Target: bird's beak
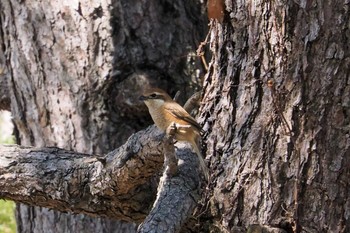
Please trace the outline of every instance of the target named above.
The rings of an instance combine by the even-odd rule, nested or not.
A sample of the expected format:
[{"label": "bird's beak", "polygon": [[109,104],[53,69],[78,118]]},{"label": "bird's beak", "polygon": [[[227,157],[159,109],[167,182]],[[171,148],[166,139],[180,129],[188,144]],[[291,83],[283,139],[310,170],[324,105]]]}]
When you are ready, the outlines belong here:
[{"label": "bird's beak", "polygon": [[148,99],[146,96],[141,95],[139,98],[140,101],[144,101]]}]

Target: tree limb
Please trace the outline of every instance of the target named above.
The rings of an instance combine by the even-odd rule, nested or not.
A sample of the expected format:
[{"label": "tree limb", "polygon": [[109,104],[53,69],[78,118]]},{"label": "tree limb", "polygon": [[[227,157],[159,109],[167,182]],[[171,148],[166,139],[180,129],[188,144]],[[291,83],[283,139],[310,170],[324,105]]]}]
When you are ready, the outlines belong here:
[{"label": "tree limb", "polygon": [[179,232],[186,220],[192,213],[199,198],[198,188],[199,180],[199,171],[193,172],[193,167],[195,167],[198,162],[196,156],[188,156],[190,150],[180,149],[177,154],[179,161],[178,172],[176,176],[170,176],[165,169],[158,188],[157,198],[150,213],[138,229],[138,233],[161,233],[166,232],[168,233]]},{"label": "tree limb", "polygon": [[[163,166],[163,151],[162,134],[152,126],[131,136],[124,145],[103,157],[93,156],[69,151],[57,148],[35,148],[16,146],[0,146],[0,197],[31,205],[46,207],[66,212],[82,213],[94,216],[102,216],[141,223],[147,215],[156,195],[158,175]],[[181,148],[176,151],[181,162],[178,175],[172,178],[165,177],[159,186],[157,200],[147,221],[152,221],[157,217],[164,216],[160,218],[166,221],[165,210],[157,207],[161,202],[164,209],[171,210],[175,220],[176,230],[180,227],[179,223],[183,223],[186,218],[191,214],[198,197],[198,171],[193,168],[196,159],[187,148]]]}]

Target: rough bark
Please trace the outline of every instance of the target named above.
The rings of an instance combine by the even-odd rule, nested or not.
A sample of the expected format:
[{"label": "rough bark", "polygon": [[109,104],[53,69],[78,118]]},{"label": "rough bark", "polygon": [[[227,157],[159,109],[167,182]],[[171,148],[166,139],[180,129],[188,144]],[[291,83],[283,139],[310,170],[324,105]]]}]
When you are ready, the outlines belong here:
[{"label": "rough bark", "polygon": [[[197,232],[238,232],[249,231],[290,232],[350,232],[350,207],[349,192],[350,162],[349,135],[350,97],[349,70],[350,62],[349,1],[274,1],[225,1],[223,13],[220,8],[214,9],[213,19],[210,32],[210,48],[213,54],[208,73],[205,78],[200,120],[203,125],[205,148],[212,175],[204,203],[197,218]],[[149,1],[121,1],[90,8],[91,4],[65,5],[57,7],[51,17],[38,14],[43,11],[42,2],[26,3],[1,1],[2,35],[11,35],[3,41],[11,75],[11,106],[22,145],[59,146],[90,154],[102,153],[116,147],[128,133],[136,131],[139,127],[121,124],[136,121],[138,126],[147,121],[139,117],[142,112],[140,103],[134,102],[138,87],[173,76],[178,77],[187,72],[183,65],[186,59],[177,61],[187,50],[175,42],[194,45],[184,34],[193,34],[197,18],[185,2]],[[43,232],[39,227],[42,215],[50,223],[45,210],[28,208],[20,211],[20,219],[36,219],[34,224],[21,231]],[[107,34],[109,24],[101,16],[112,17],[113,41]],[[153,225],[153,218],[160,226],[156,213],[146,220]],[[92,220],[71,228],[76,232]],[[195,17],[189,20],[182,21],[183,15]],[[29,28],[24,19],[34,22]],[[83,38],[92,40],[86,47]],[[184,84],[171,79],[170,84]],[[92,232],[100,231],[98,227],[91,227]],[[53,9],[52,5],[45,3],[46,9]],[[40,28],[52,28],[43,33]],[[72,217],[62,217],[62,223]],[[51,233],[57,229],[46,227]],[[86,25],[95,25],[86,31]],[[185,77],[194,77],[192,72]],[[158,77],[149,80],[146,76]]]},{"label": "rough bark", "polygon": [[47,148],[38,148],[14,146],[1,146],[0,183],[2,188],[0,192],[1,197],[27,204],[55,209],[64,212],[82,213],[97,216],[108,217],[128,221],[140,222],[145,216],[155,193],[151,179],[161,170],[163,158],[159,138],[159,133],[148,130],[132,136],[120,149],[109,153],[104,157],[77,153],[53,147]]},{"label": "rough bark", "polygon": [[201,111],[201,121],[204,125],[207,157],[210,161],[215,185],[212,189],[212,204],[208,215],[213,217],[214,224],[210,227],[219,226],[220,231],[232,232],[239,226],[246,228],[254,224],[276,226],[288,232],[350,232],[350,226],[350,188],[350,151],[349,147],[350,97],[349,71],[350,61],[349,1],[225,1],[226,15],[223,23],[212,22],[210,46],[213,53],[213,57],[204,84],[204,95]]},{"label": "rough bark", "polygon": [[[9,90],[8,83],[8,78],[9,76],[7,72],[6,71],[6,61],[4,53],[0,49],[0,111],[3,110],[11,111],[10,110],[11,107],[10,104],[11,103]],[[3,44],[2,38],[0,35],[0,45]],[[0,22],[1,24],[1,20]]]},{"label": "rough bark", "polygon": [[[164,144],[164,168],[163,175],[159,183],[157,197],[152,209],[145,220],[138,228],[138,233],[148,233],[165,232],[169,233],[174,232],[179,232],[182,227],[192,213],[196,205],[199,198],[198,191],[199,178],[198,169],[195,173],[193,169],[199,161],[193,156],[189,158],[182,149],[175,152],[174,143],[174,137],[177,129],[173,126],[169,126]],[[181,161],[178,167],[178,159]]]},{"label": "rough bark", "polygon": [[[151,127],[146,130],[133,135],[129,139],[122,147],[109,153],[104,157],[77,153],[57,148],[38,148],[14,146],[0,146],[0,184],[1,188],[0,197],[35,206],[39,206],[66,212],[81,213],[96,217],[106,217],[131,222],[141,223],[146,217],[155,198],[158,176],[163,167],[163,154],[167,152],[162,142],[162,135],[155,127]],[[177,174],[170,175],[165,171],[158,188],[157,199],[151,212],[140,228],[140,232],[177,232],[185,221],[192,213],[198,198],[199,176],[198,169],[193,169],[197,162],[196,156],[186,147],[182,147],[177,150],[177,156],[181,161]],[[160,223],[159,219],[168,219]]]},{"label": "rough bark", "polygon": [[0,110],[5,110],[10,111],[10,104],[11,102],[9,92],[8,84],[7,80],[7,76],[4,74],[2,69],[0,65]]},{"label": "rough bark", "polygon": [[[6,1],[0,1],[0,35],[1,49],[4,53],[9,76],[8,83],[11,102],[11,108],[19,145],[42,147],[53,146],[89,154],[104,154],[118,147],[132,134],[151,122],[146,109],[137,99],[139,89],[146,85],[155,84],[165,87],[171,92],[181,88],[184,100],[198,84],[198,74],[201,68],[196,58],[192,56],[206,28],[206,23],[201,12],[201,8],[198,1],[112,1],[108,0],[96,1]],[[132,227],[128,229],[124,225],[104,219],[95,219],[80,215],[74,216],[41,208],[21,206],[17,207],[18,232],[131,232]]]}]

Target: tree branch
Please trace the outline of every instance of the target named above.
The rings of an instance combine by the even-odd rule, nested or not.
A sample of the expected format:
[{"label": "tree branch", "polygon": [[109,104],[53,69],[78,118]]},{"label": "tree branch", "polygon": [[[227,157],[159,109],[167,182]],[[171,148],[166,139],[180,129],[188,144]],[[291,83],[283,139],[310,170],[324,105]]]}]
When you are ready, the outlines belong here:
[{"label": "tree branch", "polygon": [[189,156],[190,152],[188,148],[186,149],[183,148],[178,150],[177,156],[179,160],[178,172],[176,176],[170,176],[165,169],[158,188],[157,198],[150,213],[138,229],[138,233],[161,233],[165,232],[169,233],[178,232],[187,219],[192,213],[200,196],[198,192],[199,188],[198,186],[199,182],[199,173],[197,169],[194,173],[193,169],[198,163],[196,156]]},{"label": "tree branch", "polygon": [[164,161],[165,168],[158,189],[157,198],[150,213],[142,224],[138,228],[138,233],[157,233],[168,232],[166,233],[178,232],[185,221],[187,217],[191,215],[199,197],[198,191],[199,175],[198,171],[194,173],[192,168],[195,166],[197,156],[187,156],[191,153],[183,149],[178,152],[180,166],[178,166],[173,141],[177,129],[175,124],[168,127],[165,139],[164,145],[165,163]]},{"label": "tree branch", "polygon": [[[27,204],[51,208],[62,211],[68,211],[76,213],[82,213],[94,216],[102,216],[140,223],[144,220],[155,198],[158,176],[163,166],[163,151],[162,134],[152,126],[131,136],[124,145],[103,157],[93,156],[64,150],[56,148],[34,148],[15,146],[0,146],[0,197]],[[181,148],[176,151],[180,161],[178,176],[171,178],[165,177],[159,186],[157,200],[147,221],[164,216],[160,218],[166,220],[164,208],[171,211],[175,218],[174,223],[178,229],[184,221],[192,212],[198,197],[198,170],[194,169],[196,158],[188,148]],[[163,209],[158,207],[160,204]]]}]

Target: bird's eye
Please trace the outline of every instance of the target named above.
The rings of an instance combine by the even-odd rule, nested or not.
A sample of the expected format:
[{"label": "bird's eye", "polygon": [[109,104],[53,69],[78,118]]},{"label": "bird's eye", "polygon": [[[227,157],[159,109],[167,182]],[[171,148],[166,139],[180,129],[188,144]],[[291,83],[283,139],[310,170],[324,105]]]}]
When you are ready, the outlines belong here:
[{"label": "bird's eye", "polygon": [[155,98],[157,95],[154,93],[150,95],[150,97]]}]

